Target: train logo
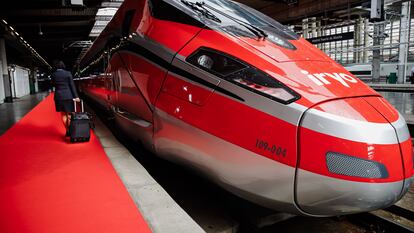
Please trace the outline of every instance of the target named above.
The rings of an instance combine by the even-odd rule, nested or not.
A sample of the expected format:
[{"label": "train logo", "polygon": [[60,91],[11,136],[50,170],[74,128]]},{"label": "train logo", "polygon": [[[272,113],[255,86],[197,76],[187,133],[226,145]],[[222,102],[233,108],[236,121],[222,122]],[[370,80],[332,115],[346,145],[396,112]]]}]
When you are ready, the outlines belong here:
[{"label": "train logo", "polygon": [[331,84],[332,83],[326,79],[329,78],[337,81],[344,86],[349,88],[350,87],[348,83],[347,82],[353,83],[357,83],[357,79],[353,77],[350,75],[342,73],[317,73],[311,74],[307,71],[305,70],[300,71],[304,74],[316,84],[320,86],[327,85]]}]

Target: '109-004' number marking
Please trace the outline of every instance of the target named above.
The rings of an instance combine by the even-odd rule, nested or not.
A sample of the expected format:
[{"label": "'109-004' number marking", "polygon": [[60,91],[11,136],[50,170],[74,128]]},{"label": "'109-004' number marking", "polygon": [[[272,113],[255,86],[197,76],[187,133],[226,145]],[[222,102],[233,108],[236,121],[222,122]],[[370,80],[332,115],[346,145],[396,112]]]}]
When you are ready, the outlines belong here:
[{"label": "'109-004' number marking", "polygon": [[285,157],[286,155],[286,149],[272,144],[269,144],[268,142],[258,139],[256,141],[256,147],[263,150],[267,151],[277,156],[281,156]]}]

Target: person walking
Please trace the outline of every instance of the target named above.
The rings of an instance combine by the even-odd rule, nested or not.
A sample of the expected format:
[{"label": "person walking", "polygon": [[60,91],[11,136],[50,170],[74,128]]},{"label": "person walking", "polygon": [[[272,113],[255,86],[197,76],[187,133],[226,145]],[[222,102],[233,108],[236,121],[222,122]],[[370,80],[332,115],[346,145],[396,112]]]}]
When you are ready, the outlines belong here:
[{"label": "person walking", "polygon": [[74,111],[74,101],[80,102],[73,79],[71,72],[65,70],[65,64],[61,60],[57,60],[53,62],[55,71],[52,73],[51,78],[52,83],[55,88],[54,98],[56,111],[61,113],[62,121],[64,125],[66,130],[66,135],[64,136],[69,136],[69,132],[68,130],[70,122],[70,113]]}]

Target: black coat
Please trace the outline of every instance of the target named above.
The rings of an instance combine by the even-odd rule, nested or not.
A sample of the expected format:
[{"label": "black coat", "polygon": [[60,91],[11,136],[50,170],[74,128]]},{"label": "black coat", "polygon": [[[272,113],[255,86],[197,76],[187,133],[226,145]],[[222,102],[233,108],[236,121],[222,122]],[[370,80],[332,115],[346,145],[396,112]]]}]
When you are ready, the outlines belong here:
[{"label": "black coat", "polygon": [[51,78],[53,83],[55,87],[55,92],[54,99],[58,101],[65,100],[71,100],[75,98],[78,98],[78,94],[71,74],[70,72],[62,69],[57,69],[56,71],[52,73]]}]

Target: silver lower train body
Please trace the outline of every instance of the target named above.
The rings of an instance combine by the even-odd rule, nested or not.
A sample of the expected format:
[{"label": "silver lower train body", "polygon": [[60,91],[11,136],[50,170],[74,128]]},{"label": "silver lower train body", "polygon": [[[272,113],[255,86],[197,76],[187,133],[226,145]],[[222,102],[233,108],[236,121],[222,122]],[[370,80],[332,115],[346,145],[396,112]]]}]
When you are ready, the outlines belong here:
[{"label": "silver lower train body", "polygon": [[[190,167],[204,175],[228,191],[247,200],[274,210],[296,214],[322,217],[349,214],[369,211],[386,207],[398,201],[408,190],[414,178],[388,183],[368,183],[343,180],[325,176],[289,166],[272,160],[235,145],[190,125],[156,108],[154,123],[144,122],[115,111],[116,124],[134,140],[140,140],[148,148],[164,159]],[[295,184],[295,179],[302,181]]]}]

